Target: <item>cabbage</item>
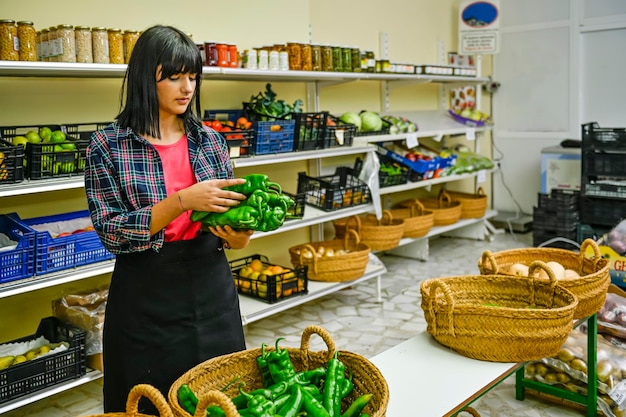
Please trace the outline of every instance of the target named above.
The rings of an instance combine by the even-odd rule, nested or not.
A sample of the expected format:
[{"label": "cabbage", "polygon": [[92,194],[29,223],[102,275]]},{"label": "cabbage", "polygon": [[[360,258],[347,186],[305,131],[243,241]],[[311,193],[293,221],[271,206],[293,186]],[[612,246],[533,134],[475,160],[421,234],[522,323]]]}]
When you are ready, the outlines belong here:
[{"label": "cabbage", "polygon": [[358,131],[362,130],[361,129],[361,119],[357,113],[351,112],[346,112],[339,118],[343,123],[347,123],[356,125]]},{"label": "cabbage", "polygon": [[361,122],[361,131],[366,132],[378,131],[382,130],[383,122],[379,115],[373,112],[369,111],[365,111],[360,114]]}]

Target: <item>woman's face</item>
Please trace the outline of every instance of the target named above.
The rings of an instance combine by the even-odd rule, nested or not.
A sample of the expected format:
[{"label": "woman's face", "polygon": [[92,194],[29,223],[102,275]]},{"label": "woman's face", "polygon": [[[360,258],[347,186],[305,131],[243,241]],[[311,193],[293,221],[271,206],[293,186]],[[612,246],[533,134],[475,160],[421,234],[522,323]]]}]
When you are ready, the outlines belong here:
[{"label": "woman's face", "polygon": [[175,74],[169,77],[159,81],[161,77],[160,66],[157,71],[157,92],[159,103],[159,110],[161,115],[179,115],[184,113],[191,101],[195,91],[197,78],[196,74],[184,73],[186,74]]}]

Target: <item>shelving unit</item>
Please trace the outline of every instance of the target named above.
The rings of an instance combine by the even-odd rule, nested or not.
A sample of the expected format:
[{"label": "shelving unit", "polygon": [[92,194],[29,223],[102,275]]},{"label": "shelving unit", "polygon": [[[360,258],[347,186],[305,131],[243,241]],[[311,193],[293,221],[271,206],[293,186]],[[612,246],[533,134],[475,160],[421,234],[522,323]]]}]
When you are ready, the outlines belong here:
[{"label": "shelving unit", "polygon": [[[307,88],[316,97],[312,106],[316,107],[319,88],[345,83],[365,80],[401,84],[435,83],[464,85],[468,83],[479,84],[489,82],[490,78],[366,73],[306,72],[300,71],[266,71],[209,67],[204,67],[203,74],[204,81],[250,81],[307,83]],[[414,138],[429,137],[440,139],[444,136],[472,133],[476,130],[460,125],[441,112],[410,113],[421,129],[414,134],[391,135],[358,138],[353,146],[233,159],[234,168],[240,168],[270,165],[296,161],[315,161],[319,164],[320,159],[377,152],[372,142],[407,139],[410,135]],[[274,304],[269,304],[247,297],[241,297],[242,321],[245,325],[312,300],[368,280],[376,279],[378,284],[377,298],[380,302],[380,279],[387,269],[373,253],[364,275],[354,281],[333,283],[309,281],[308,294],[290,298]],[[123,78],[127,65],[58,63],[50,62],[40,62],[0,61],[0,77],[103,78]],[[0,285],[0,299],[113,272],[114,260],[95,264],[7,283]],[[84,188],[84,180],[82,176],[33,181],[27,180],[17,184],[0,185],[0,198]],[[264,233],[255,233],[252,238],[257,239],[292,230],[319,225],[340,218],[372,211],[373,205],[363,205],[330,212],[326,212],[307,205],[303,219],[288,221],[280,230]],[[18,400],[0,405],[0,414],[101,377],[101,372],[90,371],[85,377],[38,392]],[[479,227],[484,220],[494,214],[490,212],[482,219],[471,219],[446,228],[434,228],[425,238],[404,240],[400,243],[406,250],[414,251],[419,244],[421,254],[429,238],[437,235]],[[476,176],[478,173],[445,177],[381,189],[380,195],[388,194]]]}]

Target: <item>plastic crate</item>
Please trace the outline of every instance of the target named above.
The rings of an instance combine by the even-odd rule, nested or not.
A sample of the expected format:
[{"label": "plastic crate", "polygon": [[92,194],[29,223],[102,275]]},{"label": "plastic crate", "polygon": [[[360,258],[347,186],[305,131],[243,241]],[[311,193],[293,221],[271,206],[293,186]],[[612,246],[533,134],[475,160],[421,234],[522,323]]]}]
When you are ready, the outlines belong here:
[{"label": "plastic crate", "polygon": [[[227,131],[222,131],[218,132],[225,138],[230,151],[230,157],[235,158],[249,156],[253,154],[252,149],[252,145],[254,138],[254,129],[241,129],[229,132]],[[223,122],[228,121],[234,123],[241,117],[246,117],[245,111],[241,110],[205,110],[203,117],[203,121],[216,120]]]},{"label": "plastic crate", "polygon": [[626,177],[621,179],[601,178],[585,178],[582,184],[582,188],[583,192],[586,197],[602,197],[626,199]]},{"label": "plastic crate", "polygon": [[550,211],[579,211],[580,197],[579,191],[554,189],[549,194],[543,193],[538,193],[538,208]]},{"label": "plastic crate", "polygon": [[597,242],[602,236],[610,231],[612,227],[602,226],[594,226],[587,224],[579,223],[577,230],[577,242],[582,243],[586,239],[592,239]]},{"label": "plastic crate", "polygon": [[382,188],[391,186],[396,185],[405,184],[408,182],[410,170],[404,165],[386,156],[381,154],[379,155],[379,159],[381,167],[384,165],[391,166],[395,167],[398,173],[396,174],[391,174],[387,172],[382,169],[380,169],[378,174],[379,180],[379,187]]},{"label": "plastic crate", "polygon": [[581,222],[587,224],[598,226],[612,226],[619,223],[626,215],[626,205],[624,199],[598,198],[594,198],[585,196],[581,198]]},{"label": "plastic crate", "polygon": [[294,150],[295,120],[276,120],[274,121],[253,121],[254,136],[253,145],[253,154],[260,155],[280,153],[290,152]]},{"label": "plastic crate", "polygon": [[301,219],[304,217],[306,202],[306,194],[304,193],[293,194],[283,191],[283,194],[288,196],[294,201],[294,205],[291,206],[287,211],[287,219]]},{"label": "plastic crate", "polygon": [[[238,292],[245,295],[262,300],[269,303],[274,303],[291,297],[303,295],[308,293],[308,279],[307,274],[308,266],[293,269],[293,268],[280,267],[285,271],[272,275],[266,275],[262,273],[265,268],[276,264],[271,264],[266,256],[256,254],[248,257],[231,261],[230,265]],[[260,261],[262,268],[256,278],[241,275],[243,268],[250,267],[254,260]]]},{"label": "plastic crate", "polygon": [[302,172],[298,173],[298,193],[306,193],[306,203],[314,206],[326,211],[332,211],[340,209],[368,203],[371,201],[370,191],[367,185],[359,179],[355,170],[348,167],[338,167],[333,175],[318,177],[311,177]]},{"label": "plastic crate", "polygon": [[337,118],[329,114],[328,116],[325,133],[321,145],[322,149],[345,146],[352,146],[357,129],[356,125],[342,122]]},{"label": "plastic crate", "polygon": [[611,153],[587,151],[582,153],[582,175],[585,176],[626,176],[626,155],[623,153]]},{"label": "plastic crate", "polygon": [[533,209],[533,230],[543,229],[544,230],[551,230],[555,228],[575,229],[580,221],[579,211],[563,211],[553,210],[535,207]]},{"label": "plastic crate", "polygon": [[34,335],[14,340],[6,343],[16,343],[29,341],[42,336],[52,343],[68,342],[70,346],[67,350],[34,359],[0,370],[0,404],[26,396],[32,393],[68,380],[80,378],[86,374],[86,331],[63,322],[54,317],[48,317],[41,320],[37,330]]},{"label": "plastic crate", "polygon": [[322,149],[323,147],[326,131],[327,120],[329,116],[329,112],[304,112],[302,113],[291,113],[291,118],[295,121],[294,146],[294,150],[299,151]]},{"label": "plastic crate", "polygon": [[35,267],[35,258],[36,254],[35,249],[35,234],[27,227],[16,220],[18,218],[16,213],[0,215],[0,231],[10,239],[17,242],[16,246],[12,248],[0,248],[0,283],[3,283],[30,277],[34,275]]},{"label": "plastic crate", "polygon": [[73,233],[64,236],[54,237],[48,232],[36,231],[33,226],[85,218],[89,219],[89,211],[80,211],[28,219],[17,220],[22,224],[27,226],[29,231],[35,232],[36,243],[35,274],[38,275],[113,259],[114,255],[104,248],[96,232],[92,230]]},{"label": "plastic crate", "polygon": [[24,168],[25,148],[21,145],[14,145],[7,141],[0,139],[0,184],[11,183],[17,183],[23,181],[24,177]]},{"label": "plastic crate", "polygon": [[626,152],[626,128],[601,128],[597,122],[582,124],[582,144],[583,150],[587,150],[591,149],[595,150],[614,151]]}]

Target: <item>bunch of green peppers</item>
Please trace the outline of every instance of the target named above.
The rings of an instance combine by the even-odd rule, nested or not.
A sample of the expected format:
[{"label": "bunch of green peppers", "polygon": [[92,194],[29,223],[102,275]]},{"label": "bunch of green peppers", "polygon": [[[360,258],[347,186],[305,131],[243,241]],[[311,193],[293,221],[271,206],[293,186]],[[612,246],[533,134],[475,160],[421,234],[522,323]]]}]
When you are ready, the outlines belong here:
[{"label": "bunch of green peppers", "polygon": [[282,226],[284,222],[288,217],[288,210],[294,203],[293,199],[283,194],[280,185],[274,182],[270,182],[268,176],[263,174],[251,174],[243,177],[247,182],[223,189],[233,191],[246,195],[247,199],[223,213],[193,211],[190,217],[192,221],[200,222],[207,226],[213,227],[218,226],[229,226],[236,230],[252,230],[265,232],[275,230]]},{"label": "bunch of green peppers", "polygon": [[[306,371],[297,372],[290,358],[288,350],[280,348],[278,339],[274,350],[266,350],[264,345],[256,362],[264,381],[263,387],[247,392],[243,389],[244,383],[239,385],[239,394],[231,399],[242,417],[294,417],[298,416],[317,417],[370,417],[362,411],[372,399],[372,394],[364,394],[355,399],[342,414],[341,411],[341,401],[353,390],[352,373],[348,372],[347,378],[345,366],[339,359],[339,353],[335,354],[326,365]],[[199,400],[187,385],[183,384],[178,391],[178,399],[181,406],[192,416]],[[207,409],[207,417],[221,417],[225,414],[220,407],[212,406]]]}]

